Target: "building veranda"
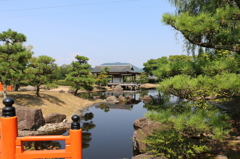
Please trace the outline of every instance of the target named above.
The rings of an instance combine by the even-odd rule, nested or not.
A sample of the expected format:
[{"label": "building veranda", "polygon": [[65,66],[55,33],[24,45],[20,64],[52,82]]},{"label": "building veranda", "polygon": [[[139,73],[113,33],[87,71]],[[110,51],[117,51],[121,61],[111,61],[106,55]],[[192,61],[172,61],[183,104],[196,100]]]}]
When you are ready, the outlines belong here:
[{"label": "building veranda", "polygon": [[[136,77],[142,73],[136,71],[132,65],[98,65],[100,66],[95,66],[91,71],[94,75],[98,76],[105,67],[108,67],[109,69],[108,75],[112,75],[111,76],[109,83],[107,85],[110,87],[114,87],[118,85],[119,85],[125,89],[129,88],[131,89],[135,89],[135,90],[139,88],[140,87],[140,83],[136,82]],[[125,77],[130,77],[131,81],[132,82],[127,82],[125,79]]]}]

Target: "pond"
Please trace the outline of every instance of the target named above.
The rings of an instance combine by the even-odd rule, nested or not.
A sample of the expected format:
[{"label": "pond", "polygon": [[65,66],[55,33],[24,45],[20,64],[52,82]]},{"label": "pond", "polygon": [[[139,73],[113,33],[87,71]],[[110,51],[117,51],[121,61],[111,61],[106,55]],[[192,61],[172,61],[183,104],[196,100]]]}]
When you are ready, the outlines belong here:
[{"label": "pond", "polygon": [[[130,159],[139,153],[133,151],[133,143],[132,136],[133,138],[134,129],[133,125],[134,121],[145,116],[143,115],[150,110],[157,110],[162,112],[164,109],[170,107],[174,109],[173,114],[176,112],[182,112],[186,110],[182,104],[187,100],[184,100],[172,95],[164,95],[158,96],[159,92],[155,89],[138,92],[125,92],[120,94],[111,92],[103,92],[99,94],[88,94],[82,95],[88,98],[93,96],[98,96],[113,95],[118,96],[121,94],[125,96],[125,97],[129,96],[133,97],[132,103],[128,103],[124,105],[119,104],[99,103],[93,105],[81,111],[82,116],[80,121],[83,132],[82,134],[83,136],[83,159]],[[44,147],[46,148],[54,146],[61,148],[65,148],[63,141],[55,142],[50,141],[49,143],[41,143],[40,147]],[[153,101],[150,103],[144,103],[138,98],[144,95],[148,95],[152,97]],[[62,135],[68,135],[68,132],[66,132]]]},{"label": "pond", "polygon": [[[101,104],[96,104],[91,106],[84,110],[83,109],[83,114],[90,114],[90,119],[81,120],[81,125],[83,129],[83,140],[85,140],[83,146],[83,159],[94,159],[98,158],[111,159],[129,159],[134,156],[137,152],[133,152],[133,143],[132,139],[134,130],[133,125],[134,121],[139,118],[143,117],[147,110],[144,106],[144,102],[140,102],[137,104],[117,105],[113,104],[114,105],[108,105],[109,110],[102,107],[101,108]],[[158,94],[158,90],[148,90],[147,94],[154,96]],[[173,103],[179,99],[173,96],[169,98],[168,103]],[[134,94],[135,99],[139,99],[139,93]],[[124,95],[127,96],[127,93]]]}]

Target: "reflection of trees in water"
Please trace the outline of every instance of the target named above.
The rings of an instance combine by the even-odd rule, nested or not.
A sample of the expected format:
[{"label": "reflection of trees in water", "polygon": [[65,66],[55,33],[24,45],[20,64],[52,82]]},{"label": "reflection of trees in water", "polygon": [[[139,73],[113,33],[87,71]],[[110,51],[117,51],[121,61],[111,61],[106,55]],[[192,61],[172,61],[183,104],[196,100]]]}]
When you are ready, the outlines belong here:
[{"label": "reflection of trees in water", "polygon": [[96,125],[92,122],[94,121],[90,121],[94,118],[94,114],[91,112],[87,113],[86,113],[82,116],[81,120],[82,119],[81,121],[82,125],[82,145],[83,149],[87,148],[91,145],[88,143],[92,140],[91,136],[92,134],[88,131],[96,127]]},{"label": "reflection of trees in water", "polygon": [[32,142],[25,142],[23,143],[25,151],[26,150],[52,150],[61,148],[61,144],[57,141],[34,141]]},{"label": "reflection of trees in water", "polygon": [[88,143],[92,140],[91,135],[91,133],[87,132],[82,132],[82,145],[83,149],[87,148],[91,145]]},{"label": "reflection of trees in water", "polygon": [[77,96],[81,98],[89,99],[93,99],[95,95],[96,96],[99,96],[101,98],[99,99],[104,99],[104,95],[105,96],[103,92],[86,92],[88,93],[84,92],[82,93],[78,93]]},{"label": "reflection of trees in water", "polygon": [[110,109],[108,105],[108,103],[101,103],[100,105],[100,109],[104,110],[104,112],[109,112],[110,110]]},{"label": "reflection of trees in water", "polygon": [[148,90],[147,89],[143,89],[141,88],[139,92],[140,96],[141,97],[145,97],[143,96],[148,95]]},{"label": "reflection of trees in water", "polygon": [[169,102],[170,98],[170,95],[163,95],[165,94],[162,95],[158,96],[160,95],[152,96],[150,94],[150,96],[152,99],[153,100],[148,103],[145,103],[144,108],[145,108],[149,111],[150,110],[155,110],[157,111],[158,109],[162,109],[170,106],[176,103],[171,103]]}]

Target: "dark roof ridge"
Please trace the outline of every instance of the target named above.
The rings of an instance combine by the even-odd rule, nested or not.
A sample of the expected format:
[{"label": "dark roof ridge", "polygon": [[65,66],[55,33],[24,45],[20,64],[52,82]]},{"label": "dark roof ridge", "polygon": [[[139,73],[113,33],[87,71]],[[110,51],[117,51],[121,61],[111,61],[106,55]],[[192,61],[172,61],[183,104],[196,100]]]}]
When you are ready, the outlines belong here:
[{"label": "dark roof ridge", "polygon": [[128,65],[96,65],[99,66],[134,66],[130,64]]}]

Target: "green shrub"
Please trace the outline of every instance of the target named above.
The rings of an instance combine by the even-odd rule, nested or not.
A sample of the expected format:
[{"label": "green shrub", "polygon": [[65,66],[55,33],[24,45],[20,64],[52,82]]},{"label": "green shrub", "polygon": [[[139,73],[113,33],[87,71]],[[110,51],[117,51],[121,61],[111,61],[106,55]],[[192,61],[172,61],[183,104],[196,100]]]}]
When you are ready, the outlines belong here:
[{"label": "green shrub", "polygon": [[146,138],[143,142],[147,144],[147,150],[145,151],[152,152],[154,157],[160,156],[164,156],[173,159],[186,158],[190,158],[204,152],[209,152],[212,148],[204,143],[204,141],[199,140],[199,141],[186,137],[180,134],[176,130],[172,129],[167,129],[169,130],[161,131],[154,131],[152,135]]},{"label": "green shrub", "polygon": [[213,110],[211,109],[205,110],[194,107],[195,103],[193,103],[189,106],[186,106],[185,112],[173,112],[174,110],[169,108],[169,109],[158,111],[160,112],[150,111],[144,115],[151,120],[160,122],[165,124],[164,131],[159,131],[155,130],[153,134],[143,140],[142,142],[146,143],[148,148],[147,151],[151,152],[156,156],[165,156],[170,158],[177,159],[180,157],[185,158],[189,158],[193,156],[199,155],[201,153],[206,152],[211,150],[210,141],[215,142],[221,142],[225,138],[229,136],[230,128],[229,117],[226,115],[221,113],[217,110]]},{"label": "green shrub", "polygon": [[66,86],[70,86],[73,85],[73,82],[62,80],[58,80],[53,83],[56,83],[58,85]]}]

